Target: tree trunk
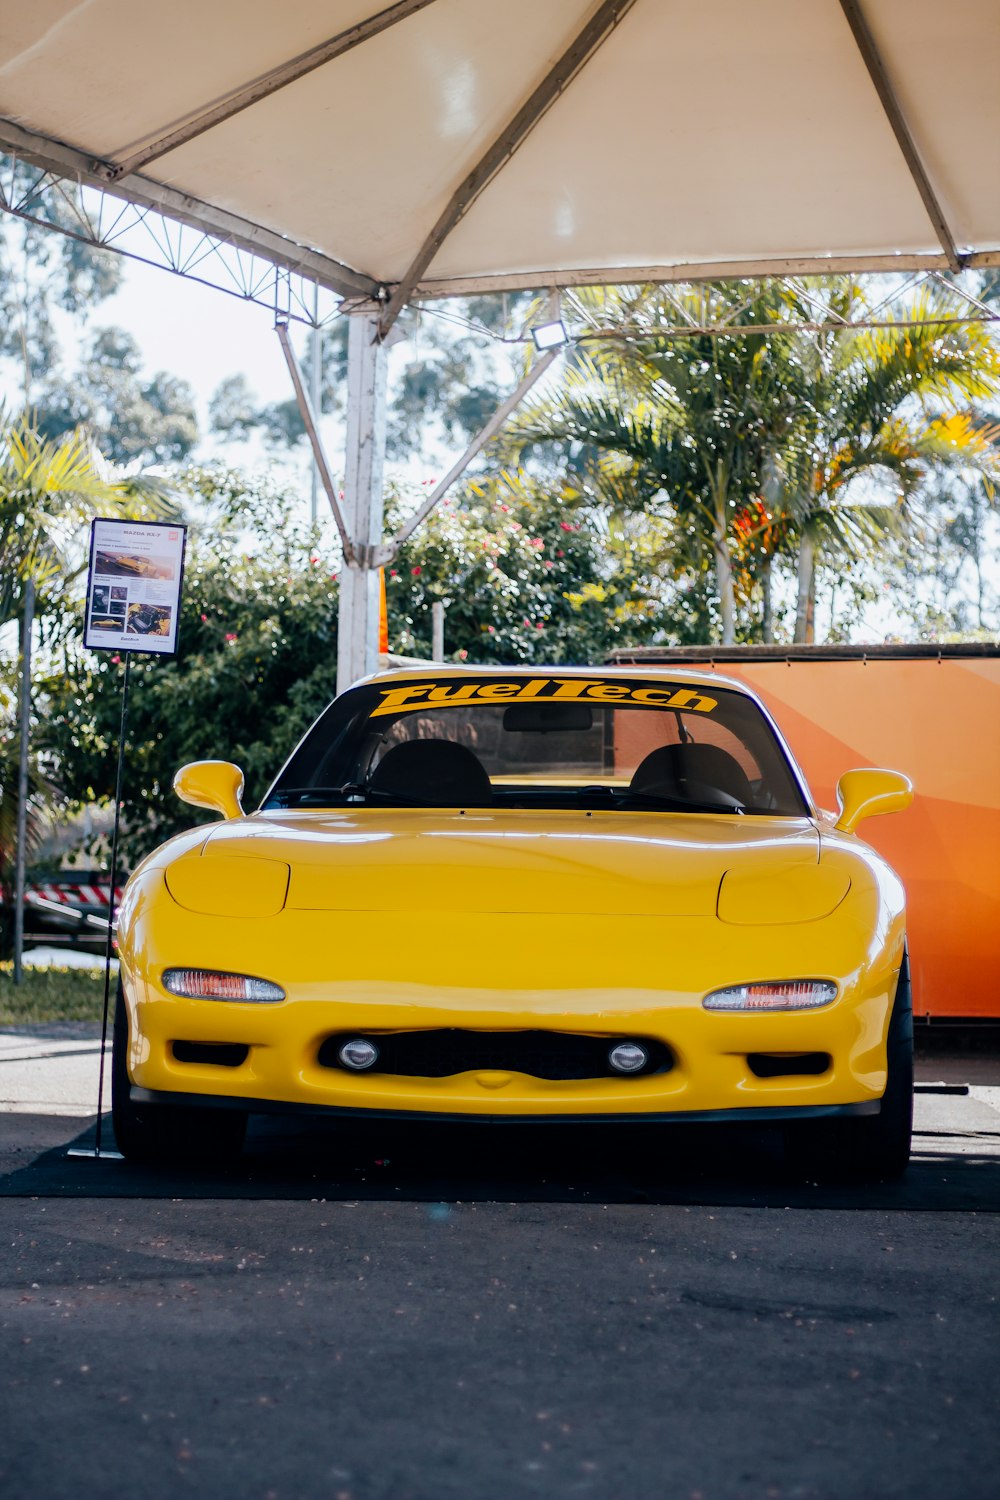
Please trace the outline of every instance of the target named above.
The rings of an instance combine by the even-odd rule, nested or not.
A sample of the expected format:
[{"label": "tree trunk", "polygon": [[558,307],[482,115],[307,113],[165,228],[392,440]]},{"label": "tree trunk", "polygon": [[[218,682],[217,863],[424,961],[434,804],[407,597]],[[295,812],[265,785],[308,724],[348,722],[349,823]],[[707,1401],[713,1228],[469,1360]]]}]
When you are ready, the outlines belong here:
[{"label": "tree trunk", "polygon": [[807,530],[800,536],[798,556],[798,590],[794,642],[799,643],[813,643],[815,638],[815,542]]},{"label": "tree trunk", "polygon": [[735,606],[732,565],[725,534],[716,533],[713,542],[717,585],[722,629],[722,645],[731,645],[735,643]]},{"label": "tree trunk", "polygon": [[762,641],[766,644],[773,644],[773,599],[772,580],[773,556],[769,555],[762,560],[760,576],[762,596],[761,613],[761,631]]}]

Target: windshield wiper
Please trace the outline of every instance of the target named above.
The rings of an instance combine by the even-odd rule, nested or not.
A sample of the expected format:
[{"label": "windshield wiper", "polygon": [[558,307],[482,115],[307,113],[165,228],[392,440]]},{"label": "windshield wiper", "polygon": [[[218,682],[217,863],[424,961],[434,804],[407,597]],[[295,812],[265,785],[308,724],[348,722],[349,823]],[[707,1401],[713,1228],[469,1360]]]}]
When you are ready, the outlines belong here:
[{"label": "windshield wiper", "polygon": [[283,788],[274,792],[268,800],[266,806],[291,807],[315,798],[323,799],[319,805],[341,796],[341,788],[327,787],[297,787],[293,788]]},{"label": "windshield wiper", "polygon": [[726,797],[727,801],[698,801],[647,791],[626,791],[622,796],[620,805],[627,803],[638,803],[648,805],[654,809],[700,813],[716,813],[745,815],[746,810],[745,805],[725,794],[719,794]]}]

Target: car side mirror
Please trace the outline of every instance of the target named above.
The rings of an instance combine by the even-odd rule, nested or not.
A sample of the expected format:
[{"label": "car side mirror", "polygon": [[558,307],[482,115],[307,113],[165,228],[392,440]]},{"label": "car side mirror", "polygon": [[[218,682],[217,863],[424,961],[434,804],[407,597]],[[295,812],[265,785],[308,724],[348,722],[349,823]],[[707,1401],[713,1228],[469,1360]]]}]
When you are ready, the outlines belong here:
[{"label": "car side mirror", "polygon": [[207,760],[187,764],[176,773],[173,782],[173,790],[183,802],[217,811],[227,819],[237,819],[245,816],[241,803],[244,786],[243,771],[233,763],[215,760]]},{"label": "car side mirror", "polygon": [[913,801],[913,784],[903,773],[885,769],[865,768],[847,771],[840,779],[837,790],[839,806],[839,816],[835,826],[836,830],[845,833],[852,833],[863,819],[871,816],[904,811]]}]

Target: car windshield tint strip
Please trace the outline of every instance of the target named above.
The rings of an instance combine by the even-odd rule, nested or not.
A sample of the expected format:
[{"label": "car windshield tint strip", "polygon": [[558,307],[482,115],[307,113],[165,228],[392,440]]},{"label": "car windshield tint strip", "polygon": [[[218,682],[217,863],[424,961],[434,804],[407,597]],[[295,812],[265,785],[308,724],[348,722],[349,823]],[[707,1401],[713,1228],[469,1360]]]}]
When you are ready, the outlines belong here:
[{"label": "car windshield tint strip", "polygon": [[481,682],[417,683],[395,685],[378,690],[380,700],[371,711],[370,718],[445,708],[464,708],[484,702],[556,704],[572,702],[628,704],[632,708],[661,709],[667,707],[710,713],[718,707],[718,700],[689,686],[665,683],[633,683],[611,682],[597,678],[537,677],[529,680],[490,680]]}]

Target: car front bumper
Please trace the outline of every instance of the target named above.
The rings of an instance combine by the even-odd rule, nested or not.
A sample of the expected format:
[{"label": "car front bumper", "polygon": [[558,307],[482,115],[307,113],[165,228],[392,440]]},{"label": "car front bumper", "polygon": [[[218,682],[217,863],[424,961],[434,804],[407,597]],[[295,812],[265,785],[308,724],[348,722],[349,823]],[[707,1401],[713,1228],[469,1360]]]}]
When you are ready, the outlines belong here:
[{"label": "car front bumper", "polygon": [[[848,898],[833,917],[816,922],[737,929],[711,918],[583,917],[524,914],[428,919],[427,913],[318,913],[288,910],[265,920],[202,917],[176,907],[151,871],[120,937],[122,975],[130,1029],[128,1070],[135,1098],[224,1104],[256,1110],[280,1108],[519,1121],[646,1118],[793,1117],[877,1103],[886,1087],[886,1031],[903,947],[902,916],[887,925],[880,942],[859,943],[858,933],[875,928],[874,913]],[[428,1078],[372,1072],[354,1074],[319,1063],[320,1048],[333,1035],[442,1029],[493,1031],[543,1030],[616,1039],[653,1038],[671,1049],[671,1069],[633,1078],[546,1079],[515,1071],[480,1070]],[[820,1010],[787,1013],[712,1013],[702,1007],[705,992],[747,980],[805,976],[837,979],[841,995]],[[281,983],[288,999],[275,1005],[178,999],[163,990],[162,970],[173,965],[254,974]],[[758,1077],[747,1058],[818,1053],[830,1057],[822,1073]],[[176,1042],[229,1044],[248,1049],[237,1066],[178,1060]]]}]

